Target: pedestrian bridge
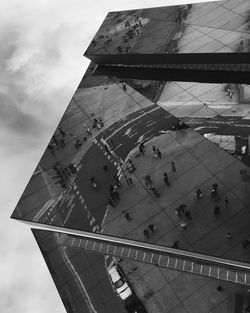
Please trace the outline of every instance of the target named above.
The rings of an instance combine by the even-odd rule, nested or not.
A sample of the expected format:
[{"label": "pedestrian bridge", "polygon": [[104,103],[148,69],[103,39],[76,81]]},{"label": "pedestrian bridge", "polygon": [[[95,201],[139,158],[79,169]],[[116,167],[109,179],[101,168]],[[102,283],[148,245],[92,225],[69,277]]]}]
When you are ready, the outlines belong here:
[{"label": "pedestrian bridge", "polygon": [[66,234],[62,243],[65,247],[69,246],[84,249],[90,252],[98,253],[112,256],[116,258],[123,258],[155,265],[157,266],[195,274],[239,284],[250,286],[250,263],[247,263],[201,254],[194,252],[171,248],[165,246],[138,241],[122,238],[96,233],[74,230],[66,228],[30,222],[25,222],[27,223],[35,228],[62,233]]}]

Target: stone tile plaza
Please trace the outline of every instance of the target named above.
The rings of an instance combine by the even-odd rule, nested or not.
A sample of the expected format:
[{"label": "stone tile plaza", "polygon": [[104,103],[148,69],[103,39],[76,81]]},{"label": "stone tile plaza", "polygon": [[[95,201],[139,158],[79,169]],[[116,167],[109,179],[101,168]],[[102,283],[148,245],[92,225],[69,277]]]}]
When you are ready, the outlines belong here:
[{"label": "stone tile plaza", "polygon": [[33,233],[67,312],[109,313],[113,312],[184,313],[231,313],[250,312],[250,94],[250,2],[246,0],[230,0],[108,13],[84,55],[92,61],[67,108],[11,217],[31,224]]}]

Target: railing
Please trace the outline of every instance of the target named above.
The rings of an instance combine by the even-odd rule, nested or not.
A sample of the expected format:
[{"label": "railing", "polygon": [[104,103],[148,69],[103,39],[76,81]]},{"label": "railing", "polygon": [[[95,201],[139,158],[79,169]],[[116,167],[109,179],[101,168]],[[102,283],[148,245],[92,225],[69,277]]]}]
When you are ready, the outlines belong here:
[{"label": "railing", "polygon": [[250,264],[218,257],[201,254],[194,252],[171,248],[159,245],[106,235],[76,230],[60,227],[31,222],[25,222],[36,228],[68,234],[68,236],[63,245],[84,249],[91,252],[104,254],[113,256],[117,258],[124,258],[156,265],[162,267],[205,276],[244,285],[250,286]]}]

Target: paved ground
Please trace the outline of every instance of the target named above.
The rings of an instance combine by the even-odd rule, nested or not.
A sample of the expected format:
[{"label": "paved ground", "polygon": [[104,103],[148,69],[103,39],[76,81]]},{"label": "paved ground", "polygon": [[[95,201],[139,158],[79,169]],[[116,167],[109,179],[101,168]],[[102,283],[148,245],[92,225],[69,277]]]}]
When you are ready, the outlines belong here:
[{"label": "paved ground", "polygon": [[[248,233],[247,223],[238,235],[233,233],[230,223],[233,215],[239,219],[233,221],[247,222],[246,211],[239,205],[245,201],[245,195],[238,191],[242,182],[239,173],[243,166],[216,146],[191,130],[166,133],[177,120],[130,88],[123,92],[120,85],[115,84],[84,90],[78,90],[73,100],[75,105],[68,110],[61,123],[62,127],[67,133],[66,138],[67,144],[65,148],[57,147],[53,153],[46,152],[41,161],[43,168],[47,169],[44,189],[53,190],[54,183],[52,166],[56,160],[64,166],[73,161],[79,166],[79,171],[72,186],[60,195],[56,205],[52,203],[56,193],[51,196],[52,202],[41,212],[41,204],[37,208],[31,205],[32,211],[27,210],[28,196],[41,189],[39,184],[32,184],[34,189],[28,189],[24,204],[19,206],[18,214],[23,214],[24,218],[36,219],[42,222],[88,230],[100,231],[107,207],[108,188],[113,181],[112,176],[120,167],[115,164],[118,155],[124,161],[129,153],[134,150],[140,140],[146,140],[147,156],[133,159],[137,168],[133,186],[122,185],[119,207],[110,210],[106,215],[104,232],[112,225],[112,233],[118,233],[122,230],[132,238],[143,239],[142,231],[149,221],[157,224],[157,233],[150,239],[171,246],[174,240],[179,239],[181,248],[217,254],[218,247],[224,255],[232,257],[239,252],[242,259],[249,257],[249,250],[243,251],[239,243]],[[86,286],[91,299],[104,312],[110,308],[111,302],[122,307],[122,303],[117,297],[113,301],[114,294],[108,282],[104,267],[103,258],[93,255],[86,256],[84,252],[70,247],[51,250],[45,240],[44,247],[54,268],[60,268],[61,272],[57,272],[58,278],[64,271],[75,272],[73,280],[66,278],[61,284],[72,281],[68,288],[76,294],[76,299],[82,299],[81,285],[80,280]],[[156,281],[157,288],[152,286],[155,295],[146,301],[149,283],[134,285],[138,296],[144,299],[149,311],[162,310],[163,306],[160,299],[168,299],[165,308],[174,309],[183,306],[184,300],[173,297],[173,290],[165,280],[165,276],[177,277],[176,272],[163,271],[159,277],[160,287]],[[174,209],[180,200],[191,207],[195,222],[190,222],[186,234],[179,229]],[[215,219],[209,191],[215,178],[219,183],[220,197],[217,201],[223,203],[223,196],[229,194],[230,203],[228,211],[222,205],[222,214]],[[78,150],[74,147],[74,136],[86,136],[86,128],[92,122],[90,117],[94,112],[96,117],[102,117],[105,127],[100,131],[94,130],[91,138],[89,137],[83,147]],[[150,174],[161,194],[159,199],[153,199],[141,182],[141,178],[145,175],[145,171]],[[194,206],[193,191],[199,184],[207,193],[198,206]],[[163,152],[163,160],[154,160],[151,149],[153,139]],[[92,190],[89,183],[90,176],[95,176],[102,187],[99,192]],[[105,153],[103,139],[109,142],[111,138],[114,142],[114,154]],[[92,289],[103,288],[108,291],[104,298],[97,300]],[[162,178],[162,170],[166,167],[170,177],[170,187],[165,187]],[[151,281],[159,271],[152,268],[149,272],[149,276],[143,276],[144,280]],[[129,225],[122,214],[129,209],[134,220]],[[177,172],[174,177],[170,172],[170,160],[176,160]],[[225,235],[229,228],[233,235],[233,240],[227,242]],[[188,310],[188,302],[193,303],[187,296],[185,310]],[[235,291],[234,287],[230,287],[226,296]],[[136,280],[136,275],[129,274],[131,281]],[[108,165],[108,172],[103,171],[103,165]],[[147,266],[143,265],[140,271],[147,271]],[[229,178],[233,175],[235,179],[232,183]],[[92,270],[85,270],[88,263]],[[133,268],[133,264],[128,263],[126,266]],[[194,290],[196,290],[196,279],[194,279]],[[218,239],[218,246],[212,244]],[[93,271],[100,274],[93,277]],[[63,192],[58,188],[58,193]],[[61,135],[57,133],[59,140]],[[204,224],[204,213],[206,219]],[[216,306],[221,302],[216,302]]]},{"label": "paved ground", "polygon": [[[239,161],[235,161],[232,157],[191,130],[172,132],[154,139],[146,145],[146,156],[133,160],[137,169],[132,177],[134,182],[133,186],[128,186],[122,179],[121,200],[115,209],[110,207],[103,226],[105,233],[140,240],[147,240],[142,232],[152,222],[156,227],[156,233],[151,235],[148,241],[170,246],[178,239],[180,243],[179,248],[239,259],[249,261],[250,251],[241,247],[241,240],[250,234],[248,228],[249,213],[247,209],[243,209],[244,204],[228,185],[228,167],[232,168],[229,174],[235,177],[239,175],[239,168],[245,168]],[[216,312],[220,306],[220,312],[231,312],[229,309],[234,293],[243,289],[235,285],[186,274],[161,269],[152,266],[126,261],[120,262],[132,282],[139,297],[143,298],[149,312],[177,312],[179,307],[183,307],[183,312],[193,312],[198,307],[194,299],[201,298],[202,312]],[[173,211],[181,203],[186,203],[191,212],[193,220],[188,222],[187,231],[180,230],[179,219]],[[142,176],[150,174],[155,186],[160,192],[162,196],[158,199],[148,192],[142,182]],[[209,189],[213,181],[218,181],[218,173],[220,173],[220,196],[215,202],[211,199]],[[163,153],[163,160],[155,160],[151,151],[152,145],[156,145]],[[194,199],[194,190],[199,186],[207,193],[201,201]],[[165,186],[161,176],[164,171],[169,173],[170,187]],[[223,210],[220,216],[215,216],[213,212],[214,207],[218,202]],[[172,159],[176,162],[177,172],[172,174],[170,163]],[[124,211],[128,212],[133,219],[130,223],[124,216]],[[232,240],[228,240],[225,235],[229,230],[234,234]],[[222,295],[215,289],[219,284],[225,288]],[[225,206],[224,201],[225,194],[230,198],[229,204]],[[213,162],[209,162],[211,155],[215,155]],[[205,289],[209,290],[209,294],[205,293]],[[207,151],[203,150],[207,145]],[[226,162],[222,168],[222,162]],[[243,222],[245,220],[245,231]],[[188,280],[188,284],[183,283]]]}]

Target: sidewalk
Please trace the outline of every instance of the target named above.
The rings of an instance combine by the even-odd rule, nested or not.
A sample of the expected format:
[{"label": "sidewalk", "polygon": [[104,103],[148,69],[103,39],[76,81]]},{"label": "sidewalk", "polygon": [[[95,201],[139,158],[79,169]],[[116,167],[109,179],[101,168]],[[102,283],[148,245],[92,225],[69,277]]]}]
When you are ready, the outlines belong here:
[{"label": "sidewalk", "polygon": [[[120,201],[115,208],[110,207],[103,225],[103,233],[137,240],[153,242],[171,247],[175,241],[179,239],[179,248],[219,256],[223,256],[248,262],[250,255],[250,250],[242,248],[241,241],[250,236],[248,224],[250,214],[244,205],[249,201],[248,191],[250,187],[247,183],[242,181],[240,170],[247,170],[246,166],[203,137],[192,130],[171,131],[145,144],[145,155],[138,158],[131,157],[136,170],[131,177],[134,183],[128,187],[123,177],[121,178]],[[138,297],[143,301],[148,312],[215,312],[220,306],[220,312],[227,312],[231,297],[237,291],[244,292],[241,286],[176,271],[160,269],[156,266],[123,260],[119,263],[131,282]],[[187,230],[182,230],[179,225],[180,219],[175,213],[175,209],[181,204],[186,204],[191,213],[193,219],[187,221]],[[156,198],[146,188],[142,178],[149,173],[155,187],[160,193],[160,197]],[[218,183],[218,196],[215,200],[211,199],[210,190],[214,182]],[[149,239],[145,238],[143,232],[151,224],[155,224],[156,232],[150,234]],[[155,159],[152,150],[153,144],[162,151],[162,159]],[[194,193],[197,188],[201,189],[204,196],[199,200],[195,199]],[[163,179],[163,172],[168,172],[170,187],[165,185]],[[221,209],[221,214],[214,216],[214,205],[219,205]],[[171,161],[174,161],[177,169],[176,173],[171,173]],[[129,213],[133,221],[127,221],[124,216],[125,211]],[[230,240],[226,238],[226,232],[231,232],[233,236]],[[221,293],[215,289],[219,285],[225,289]],[[227,205],[224,201],[226,196],[230,200]]]}]

